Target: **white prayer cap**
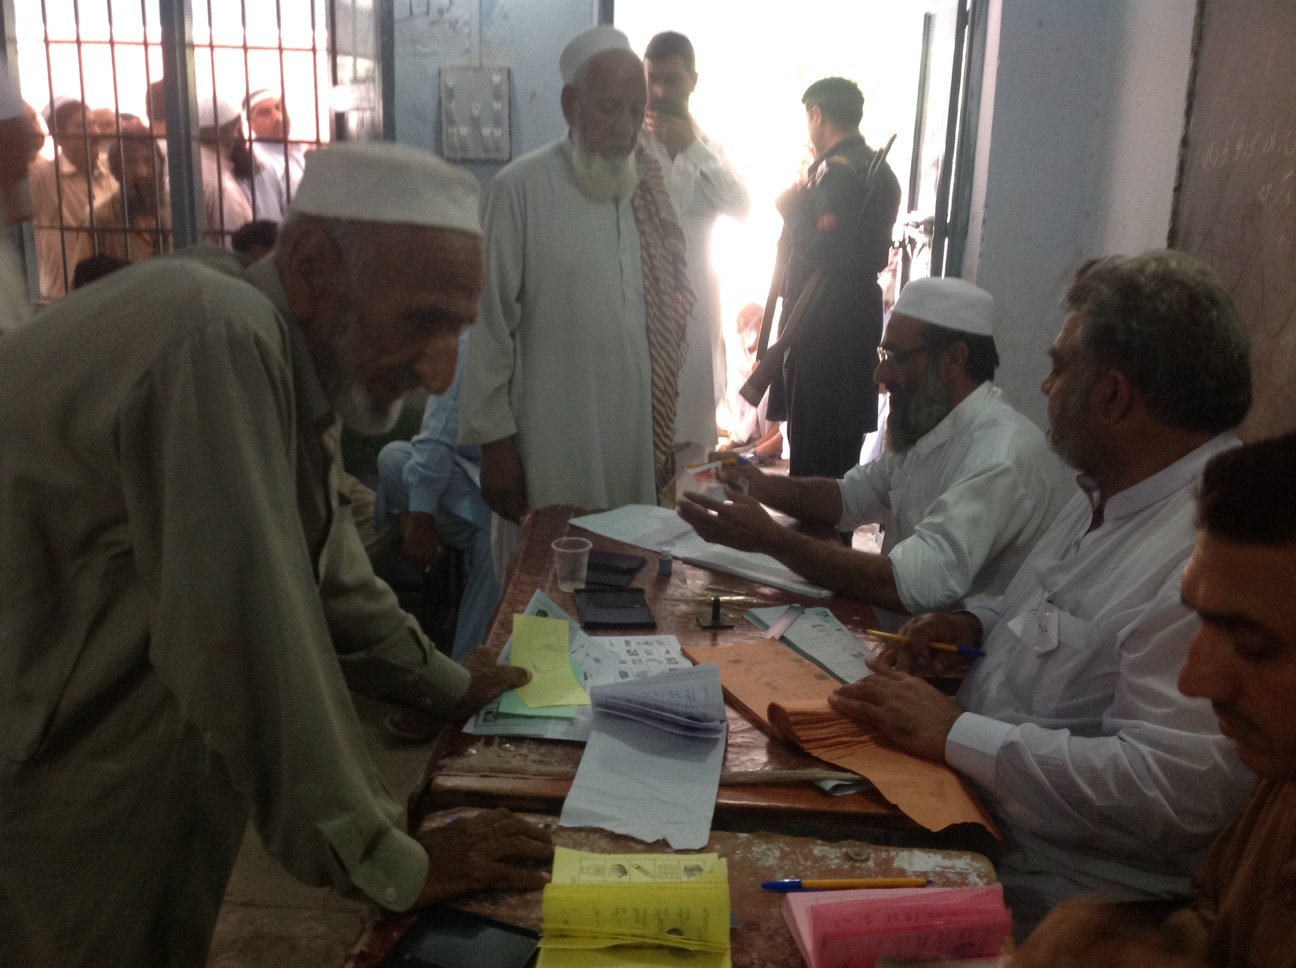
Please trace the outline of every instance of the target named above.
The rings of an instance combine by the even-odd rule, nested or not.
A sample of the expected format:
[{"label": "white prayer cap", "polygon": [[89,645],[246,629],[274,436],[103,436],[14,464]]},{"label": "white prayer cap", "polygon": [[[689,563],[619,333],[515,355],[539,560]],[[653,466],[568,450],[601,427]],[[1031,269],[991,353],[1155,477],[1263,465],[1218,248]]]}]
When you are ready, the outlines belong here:
[{"label": "white prayer cap", "polygon": [[244,108],[250,117],[253,108],[262,101],[268,99],[273,99],[277,100],[281,98],[281,93],[277,87],[262,87],[254,90],[250,92],[244,102]]},{"label": "white prayer cap", "polygon": [[198,114],[198,124],[200,128],[222,127],[241,115],[241,111],[238,105],[230,101],[218,93],[214,95],[209,91],[205,92],[200,91],[197,96]]},{"label": "white prayer cap", "polygon": [[289,204],[289,211],[337,219],[420,225],[459,230],[481,235],[477,182],[471,174],[424,150],[390,142],[355,142],[330,145],[307,153],[301,185]]},{"label": "white prayer cap", "polygon": [[602,25],[590,28],[574,37],[565,47],[560,56],[560,71],[564,84],[571,84],[581,66],[592,57],[600,53],[611,50],[624,50],[633,52],[627,36],[616,28]]},{"label": "white prayer cap", "polygon": [[50,102],[40,113],[45,122],[48,130],[53,131],[55,124],[54,119],[60,108],[66,104],[79,103],[74,98],[63,95],[57,95]]},{"label": "white prayer cap", "polygon": [[6,71],[3,64],[0,64],[0,120],[6,120],[25,116],[25,107]]},{"label": "white prayer cap", "polygon": [[911,281],[903,289],[893,308],[893,313],[952,330],[969,334],[993,337],[996,312],[994,299],[989,293],[967,281],[955,278],[924,278]]}]

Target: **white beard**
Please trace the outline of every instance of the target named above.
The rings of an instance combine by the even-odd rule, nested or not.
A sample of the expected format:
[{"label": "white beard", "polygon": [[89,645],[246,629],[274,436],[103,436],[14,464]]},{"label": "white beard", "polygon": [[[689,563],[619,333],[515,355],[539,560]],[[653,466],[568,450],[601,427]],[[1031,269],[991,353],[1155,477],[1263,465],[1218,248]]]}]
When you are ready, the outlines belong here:
[{"label": "white beard", "polygon": [[399,397],[386,409],[380,408],[370,397],[362,384],[350,383],[342,392],[336,402],[335,407],[344,424],[352,430],[360,434],[370,436],[380,436],[390,431],[400,418],[405,400],[404,396]]},{"label": "white beard", "polygon": [[622,158],[613,158],[586,150],[578,137],[574,139],[573,158],[578,179],[583,190],[596,201],[604,202],[629,197],[634,191],[640,179],[633,151]]},{"label": "white beard", "polygon": [[[357,375],[353,361],[356,357],[358,344],[363,339],[359,311],[352,305],[347,308],[338,333],[329,347],[331,378],[324,381],[336,412],[347,427],[363,435],[376,436],[385,434],[393,428],[400,417],[405,400],[405,395],[398,396],[388,407],[381,407],[372,399]],[[416,385],[417,381],[411,376],[412,384]]]}]

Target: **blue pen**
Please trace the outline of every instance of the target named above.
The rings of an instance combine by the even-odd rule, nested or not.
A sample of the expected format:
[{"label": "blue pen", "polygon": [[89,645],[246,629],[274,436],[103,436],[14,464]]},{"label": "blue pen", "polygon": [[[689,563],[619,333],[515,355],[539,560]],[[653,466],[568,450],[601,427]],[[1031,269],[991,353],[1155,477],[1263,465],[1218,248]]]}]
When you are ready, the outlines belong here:
[{"label": "blue pen", "polygon": [[928,879],[922,876],[896,876],[892,877],[810,879],[785,879],[766,882],[762,883],[762,889],[782,893],[805,891],[828,890],[927,887]]}]

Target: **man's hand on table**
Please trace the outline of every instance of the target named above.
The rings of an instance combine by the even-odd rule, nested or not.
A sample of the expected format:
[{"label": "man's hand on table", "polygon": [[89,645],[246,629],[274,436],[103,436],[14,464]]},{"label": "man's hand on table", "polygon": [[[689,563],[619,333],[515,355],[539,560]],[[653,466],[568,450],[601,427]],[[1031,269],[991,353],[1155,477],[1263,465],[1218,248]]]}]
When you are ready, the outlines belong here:
[{"label": "man's hand on table", "polygon": [[484,891],[529,891],[542,889],[548,881],[546,874],[532,865],[552,862],[553,850],[550,833],[502,809],[456,817],[442,824],[424,828],[415,836],[427,851],[429,860],[427,880],[414,908],[420,908]]},{"label": "man's hand on table", "polygon": [[744,495],[729,489],[730,501],[718,501],[696,492],[685,492],[678,503],[677,511],[705,540],[746,551],[767,552],[785,531],[784,527],[775,521],[756,498]]},{"label": "man's hand on table", "polygon": [[942,694],[925,680],[894,668],[878,658],[872,658],[867,663],[874,674],[839,688],[829,698],[830,705],[841,714],[863,722],[879,730],[900,748],[915,755],[943,762],[946,739],[955,722],[964,711],[957,701]]},{"label": "man's hand on table", "polygon": [[505,691],[525,684],[531,680],[531,673],[524,668],[498,664],[496,657],[479,648],[462,664],[472,676],[468,689],[449,715],[453,721],[472,714]]},{"label": "man's hand on table", "polygon": [[518,524],[526,510],[526,497],[524,469],[516,446],[516,438],[511,436],[482,445],[482,463],[480,481],[483,496],[487,504],[494,512],[507,520]]},{"label": "man's hand on table", "polygon": [[1012,961],[1013,968],[1092,968],[1206,968],[1206,963],[1199,953],[1204,950],[1205,932],[1200,920],[1189,911],[1179,912],[1163,924],[1151,924],[1134,918],[1117,904],[1079,901],[1061,905],[1052,911],[1015,954]]}]

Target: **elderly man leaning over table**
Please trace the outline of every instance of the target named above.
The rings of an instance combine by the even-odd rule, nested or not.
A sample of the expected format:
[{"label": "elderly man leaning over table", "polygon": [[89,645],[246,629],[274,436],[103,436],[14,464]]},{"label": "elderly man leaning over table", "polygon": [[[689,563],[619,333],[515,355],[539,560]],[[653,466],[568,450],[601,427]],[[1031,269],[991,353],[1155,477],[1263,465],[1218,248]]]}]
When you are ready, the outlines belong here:
[{"label": "elderly man leaning over table", "polygon": [[[831,702],[842,713],[869,722],[913,754],[945,761],[982,789],[1007,832],[1006,845],[995,861],[1021,934],[1060,901],[1095,890],[1121,902],[1183,897],[1200,857],[1246,793],[1251,777],[1217,727],[1207,702],[1182,696],[1175,680],[1199,621],[1180,599],[1181,576],[1194,542],[1193,491],[1208,459],[1239,443],[1232,431],[1250,406],[1247,340],[1232,304],[1207,266],[1180,253],[1154,252],[1137,257],[1098,259],[1080,268],[1066,293],[1067,316],[1050,352],[1053,367],[1045,380],[1052,445],[1079,473],[1083,489],[1061,513],[997,601],[966,611],[918,617],[904,627],[912,642],[874,661],[874,675],[838,689]],[[954,699],[907,671],[927,658],[930,641],[983,648]]]},{"label": "elderly man leaning over table", "polygon": [[342,486],[338,419],[365,433],[390,428],[413,385],[443,392],[454,372],[459,334],[477,313],[484,265],[474,179],[424,151],[392,144],[362,143],[314,152],[274,253],[245,269],[232,253],[211,247],[139,263],[66,297],[33,324],[0,339],[0,726],[0,932],[5,966],[202,965],[239,844],[250,820],[268,851],[296,877],[400,911],[490,888],[538,889],[544,876],[526,863],[551,857],[548,834],[504,811],[454,821],[432,836],[411,837],[370,759],[346,686],[451,719],[465,716],[528,675],[484,660],[461,667],[439,654],[368,566]]},{"label": "elderly man leaning over table", "polygon": [[[728,503],[690,493],[680,502],[679,513],[707,540],[773,556],[810,581],[875,605],[880,626],[894,632],[908,615],[948,608],[968,599],[1001,595],[1019,565],[1076,490],[1073,476],[1051,451],[1037,426],[1013,408],[991,380],[999,361],[994,341],[995,302],[989,293],[962,279],[932,278],[909,282],[896,302],[879,349],[875,380],[885,386],[891,400],[885,438],[887,453],[877,460],[853,469],[842,479],[774,476],[742,464],[720,469],[720,477],[731,484],[746,481],[748,497],[731,490]],[[761,505],[845,531],[869,521],[886,524],[882,554],[850,549],[778,524]]]},{"label": "elderly man leaning over table", "polygon": [[1293,904],[1296,881],[1296,664],[1296,510],[1296,434],[1229,451],[1212,460],[1203,474],[1196,545],[1184,576],[1183,599],[1201,618],[1178,682],[1184,694],[1210,700],[1220,724],[1242,760],[1260,776],[1250,799],[1215,843],[1193,882],[1193,905],[1157,925],[1110,904],[1076,902],[1056,909],[1021,949],[1013,968],[1064,968],[1095,965],[1114,968],[1292,968],[1296,965],[1296,921]]}]

